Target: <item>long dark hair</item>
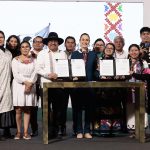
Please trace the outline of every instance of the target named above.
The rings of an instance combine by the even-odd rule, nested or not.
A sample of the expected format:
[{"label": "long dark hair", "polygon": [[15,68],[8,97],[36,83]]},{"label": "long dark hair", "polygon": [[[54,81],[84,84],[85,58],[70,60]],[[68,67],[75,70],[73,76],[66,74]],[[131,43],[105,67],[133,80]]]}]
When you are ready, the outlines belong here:
[{"label": "long dark hair", "polygon": [[[0,49],[5,52],[4,44],[0,46]],[[5,40],[5,35],[3,31],[0,30],[0,32],[3,36]]]},{"label": "long dark hair", "polygon": [[[20,55],[20,49],[19,51],[20,45],[20,38],[19,40],[18,36],[14,35],[11,35],[11,37],[10,35],[6,41],[6,49],[8,49],[12,54],[13,58]],[[17,41],[17,46],[14,48],[12,48],[9,42],[11,39],[11,38],[15,38]]]},{"label": "long dark hair", "polygon": [[[140,49],[139,45],[135,44],[131,44],[128,49],[128,53],[130,51],[132,47],[136,47],[140,52]],[[141,57],[141,53],[140,53],[138,59],[142,68],[143,68],[143,59]],[[131,65],[131,59],[129,55],[128,56],[128,57],[130,61],[130,67]]]}]

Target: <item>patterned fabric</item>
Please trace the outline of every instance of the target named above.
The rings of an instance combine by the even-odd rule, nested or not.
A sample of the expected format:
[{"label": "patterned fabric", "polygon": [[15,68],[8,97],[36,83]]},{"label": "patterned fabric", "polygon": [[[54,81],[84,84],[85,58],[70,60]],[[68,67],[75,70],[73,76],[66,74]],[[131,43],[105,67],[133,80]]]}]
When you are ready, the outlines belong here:
[{"label": "patterned fabric", "polygon": [[11,75],[11,63],[12,57],[11,53],[7,50],[6,49],[4,53],[0,48],[0,113],[8,112],[9,111],[13,110],[13,105],[11,91],[10,87]]},{"label": "patterned fabric", "polygon": [[[128,92],[127,111],[127,127],[130,131],[131,129],[134,130],[135,128],[135,100],[136,102],[135,88],[132,88],[131,91]],[[141,74],[146,65],[143,64],[145,63],[143,60],[142,64],[139,60],[131,64],[131,68],[135,73],[140,74]],[[145,127],[149,126],[148,125],[148,116],[146,112],[145,114]],[[128,81],[131,82],[138,82],[141,80],[138,80],[133,77]],[[145,95],[146,93],[146,88],[145,90]]]},{"label": "patterned fabric", "polygon": [[120,35],[122,35],[122,12],[123,12],[122,8],[122,4],[120,3],[107,3],[104,5],[105,9],[104,11],[105,17],[105,27],[104,38],[105,38],[107,42],[113,42],[114,37]]}]

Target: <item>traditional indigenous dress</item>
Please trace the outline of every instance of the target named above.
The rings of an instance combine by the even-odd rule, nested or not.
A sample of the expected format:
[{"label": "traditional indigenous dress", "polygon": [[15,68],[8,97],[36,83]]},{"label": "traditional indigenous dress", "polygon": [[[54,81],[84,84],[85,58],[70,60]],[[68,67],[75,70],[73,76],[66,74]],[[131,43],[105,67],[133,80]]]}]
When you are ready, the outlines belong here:
[{"label": "traditional indigenous dress", "polygon": [[0,127],[2,128],[6,128],[11,127],[15,125],[15,119],[13,113],[13,102],[12,98],[10,85],[11,75],[11,64],[12,56],[10,52],[6,49],[2,48],[4,49],[0,49]]},{"label": "traditional indigenous dress", "polygon": [[[135,127],[135,103],[136,99],[135,94],[135,90],[136,89],[132,88],[130,93],[129,96],[127,104],[127,127],[130,131],[131,128],[131,130],[133,129],[134,131]],[[142,61],[142,59],[140,63],[140,60],[138,60],[130,66],[132,67],[132,68],[134,72],[138,74],[142,74],[143,69],[148,68],[148,65],[146,61]],[[148,125],[148,117],[146,112],[145,114],[145,127],[149,126]],[[142,80],[137,80],[137,79],[133,77],[128,81],[131,82],[139,82]]]},{"label": "traditional indigenous dress", "polygon": [[12,70],[14,78],[13,81],[13,105],[16,106],[37,106],[36,89],[36,88],[35,84],[33,86],[30,93],[26,93],[25,90],[25,85],[23,84],[25,80],[26,81],[34,83],[36,82],[37,78],[37,76],[35,70],[35,63],[34,59],[30,58],[32,59],[28,62],[24,62],[19,59],[19,57],[15,58],[14,58],[12,62]]}]

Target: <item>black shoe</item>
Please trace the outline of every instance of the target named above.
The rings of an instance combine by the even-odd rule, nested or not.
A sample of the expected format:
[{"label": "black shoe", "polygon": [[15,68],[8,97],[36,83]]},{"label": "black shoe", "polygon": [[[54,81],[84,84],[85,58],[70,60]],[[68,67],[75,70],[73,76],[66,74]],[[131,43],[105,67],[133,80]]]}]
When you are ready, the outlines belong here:
[{"label": "black shoe", "polygon": [[66,136],[67,135],[66,132],[66,127],[61,127],[60,132],[61,132],[60,135],[62,136]]},{"label": "black shoe", "polygon": [[2,134],[1,138],[9,139],[13,139],[14,137],[14,135],[11,135],[11,134],[10,130],[4,130],[3,135]]},{"label": "black shoe", "polygon": [[0,141],[5,141],[6,139],[6,138],[0,135]]},{"label": "black shoe", "polygon": [[38,130],[35,131],[30,134],[32,138],[33,137],[38,136]]}]

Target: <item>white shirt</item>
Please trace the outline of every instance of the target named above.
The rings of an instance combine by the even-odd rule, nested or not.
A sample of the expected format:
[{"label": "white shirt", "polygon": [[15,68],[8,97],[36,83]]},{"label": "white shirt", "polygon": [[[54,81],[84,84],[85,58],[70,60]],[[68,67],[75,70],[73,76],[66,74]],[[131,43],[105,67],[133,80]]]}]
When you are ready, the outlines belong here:
[{"label": "white shirt", "polygon": [[[40,76],[41,74],[41,87],[43,87],[43,83],[46,82],[51,82],[51,81],[48,76],[49,74],[53,72],[54,74],[55,72],[55,65],[56,59],[67,59],[65,52],[59,50],[55,52],[53,52],[48,49],[43,49],[45,50],[40,51],[37,57],[36,67],[36,71]],[[50,67],[53,66],[53,69]]]},{"label": "white shirt", "polygon": [[123,51],[119,53],[115,51],[114,56],[114,58],[121,59],[127,59],[128,55],[124,50]]}]

